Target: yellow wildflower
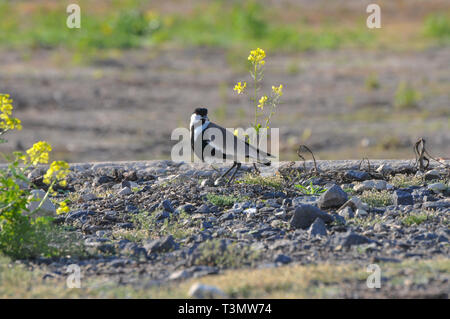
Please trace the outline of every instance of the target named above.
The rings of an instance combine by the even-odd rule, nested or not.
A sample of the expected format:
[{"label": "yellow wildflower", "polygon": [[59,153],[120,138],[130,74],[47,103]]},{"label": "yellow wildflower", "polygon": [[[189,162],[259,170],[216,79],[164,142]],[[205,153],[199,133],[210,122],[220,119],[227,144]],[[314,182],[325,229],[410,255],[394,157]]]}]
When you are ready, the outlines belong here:
[{"label": "yellow wildflower", "polygon": [[282,91],[283,85],[281,84],[280,83],[279,87],[272,86],[272,91],[276,94],[280,96],[282,96],[283,92]]},{"label": "yellow wildflower", "polygon": [[13,108],[12,104],[13,100],[11,99],[9,94],[0,94],[0,133],[9,130],[18,129],[16,130],[21,130],[22,128],[21,122],[19,119],[11,117],[10,116],[12,113]]},{"label": "yellow wildflower", "polygon": [[245,83],[244,81],[243,84],[240,82],[239,82],[235,85],[234,90],[235,92],[236,90],[238,94],[239,94],[243,93],[247,85],[246,81]]},{"label": "yellow wildflower", "polygon": [[43,182],[49,185],[52,181],[52,179],[54,179],[63,187],[67,185],[66,177],[67,177],[70,172],[68,163],[64,161],[56,161],[52,162],[49,168],[44,176]]},{"label": "yellow wildflower", "polygon": [[254,50],[251,51],[249,57],[248,55],[248,60],[252,62],[253,64],[257,64],[264,65],[265,62],[264,59],[266,55],[263,49],[257,48],[258,49]]},{"label": "yellow wildflower", "polygon": [[70,211],[70,209],[67,205],[67,203],[63,201],[64,202],[59,203],[59,207],[56,211],[57,214],[61,214],[66,213]]},{"label": "yellow wildflower", "polygon": [[[49,143],[42,141],[38,141],[40,142],[35,143],[31,148],[26,151],[29,157],[29,161],[32,165],[36,165],[40,163],[44,164],[48,163],[49,157],[49,153],[52,149]],[[25,160],[26,163],[29,162]]]},{"label": "yellow wildflower", "polygon": [[268,99],[268,97],[266,96],[264,96],[260,98],[258,106],[259,108],[263,109],[264,106]]}]

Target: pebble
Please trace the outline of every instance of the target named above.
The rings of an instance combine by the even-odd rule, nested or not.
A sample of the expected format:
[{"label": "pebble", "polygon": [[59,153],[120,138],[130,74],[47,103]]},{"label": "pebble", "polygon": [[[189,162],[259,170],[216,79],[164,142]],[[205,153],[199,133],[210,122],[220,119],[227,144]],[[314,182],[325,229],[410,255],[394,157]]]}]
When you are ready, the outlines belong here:
[{"label": "pebble", "polygon": [[227,298],[227,296],[223,291],[218,288],[214,286],[201,284],[199,283],[194,283],[190,288],[188,292],[188,295],[193,298],[203,299],[208,298],[208,299],[223,298]]}]

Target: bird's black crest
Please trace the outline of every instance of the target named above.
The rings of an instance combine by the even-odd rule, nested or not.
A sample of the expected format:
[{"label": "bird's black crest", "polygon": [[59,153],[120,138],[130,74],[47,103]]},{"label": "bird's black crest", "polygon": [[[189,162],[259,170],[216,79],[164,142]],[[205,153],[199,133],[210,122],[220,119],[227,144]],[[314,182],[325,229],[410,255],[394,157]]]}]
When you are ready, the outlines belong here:
[{"label": "bird's black crest", "polygon": [[207,116],[208,110],[205,108],[196,108],[194,112],[196,114],[202,116],[202,117]]}]

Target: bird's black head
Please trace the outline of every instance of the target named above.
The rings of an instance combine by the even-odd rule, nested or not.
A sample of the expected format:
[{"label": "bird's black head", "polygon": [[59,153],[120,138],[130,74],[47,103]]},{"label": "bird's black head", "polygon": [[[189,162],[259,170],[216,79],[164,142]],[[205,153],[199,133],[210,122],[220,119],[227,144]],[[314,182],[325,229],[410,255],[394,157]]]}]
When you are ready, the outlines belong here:
[{"label": "bird's black head", "polygon": [[202,117],[206,117],[208,112],[209,111],[205,108],[196,108],[194,112],[196,114],[201,116]]}]

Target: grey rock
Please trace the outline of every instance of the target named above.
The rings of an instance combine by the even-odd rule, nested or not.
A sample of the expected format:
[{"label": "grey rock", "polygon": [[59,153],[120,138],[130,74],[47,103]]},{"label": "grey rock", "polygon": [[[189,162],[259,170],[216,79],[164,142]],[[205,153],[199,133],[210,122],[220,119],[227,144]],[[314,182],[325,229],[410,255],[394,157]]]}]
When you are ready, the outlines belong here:
[{"label": "grey rock", "polygon": [[442,173],[445,173],[436,169],[432,169],[434,170],[427,171],[424,176],[424,177],[426,181],[437,180],[441,178]]},{"label": "grey rock", "polygon": [[319,201],[320,196],[316,196],[315,195],[311,196],[301,196],[294,198],[292,202],[292,206],[297,206],[305,204],[313,205],[317,205]]},{"label": "grey rock", "polygon": [[333,217],[336,223],[342,225],[346,225],[346,219],[342,216],[335,214],[334,213]]},{"label": "grey rock", "polygon": [[327,232],[325,224],[321,218],[316,218],[312,225],[310,227],[308,231],[310,237],[321,236],[327,236]]},{"label": "grey rock", "polygon": [[189,214],[194,212],[196,210],[195,206],[194,206],[190,204],[185,204],[180,206],[176,209],[175,213],[181,213],[179,212],[183,211]]},{"label": "grey rock", "polygon": [[186,279],[192,276],[192,273],[186,270],[180,270],[175,272],[174,272],[169,276],[169,280],[173,280]]},{"label": "grey rock", "polygon": [[117,227],[124,229],[133,229],[134,227],[135,226],[131,223],[119,223],[118,222]]},{"label": "grey rock", "polygon": [[224,213],[218,218],[220,222],[233,219],[235,216],[233,212],[226,212]]},{"label": "grey rock", "polygon": [[427,188],[435,193],[443,192],[444,191],[448,188],[447,185],[446,185],[442,183],[435,183],[428,185],[428,187]]},{"label": "grey rock", "polygon": [[120,195],[124,196],[132,194],[132,190],[128,187],[125,187],[121,189],[118,193],[118,195]]},{"label": "grey rock", "polygon": [[66,223],[70,223],[76,220],[78,220],[82,218],[85,218],[87,221],[87,216],[91,216],[95,215],[95,212],[86,210],[76,210],[78,211],[73,211],[68,213],[65,218]]},{"label": "grey rock", "polygon": [[429,233],[421,234],[417,235],[412,238],[415,240],[421,241],[432,240],[438,238],[438,236],[437,234],[428,232]]},{"label": "grey rock", "polygon": [[161,221],[159,220],[163,220],[169,218],[170,218],[170,213],[166,211],[161,211],[163,212],[158,212],[155,216],[156,220]]},{"label": "grey rock", "polygon": [[393,171],[393,169],[391,165],[387,164],[381,164],[376,170],[378,173],[387,174]]},{"label": "grey rock", "polygon": [[144,246],[148,253],[153,253],[166,252],[176,247],[176,244],[171,235],[170,235],[163,238],[154,240],[147,242]]},{"label": "grey rock", "polygon": [[383,180],[367,180],[359,184],[355,185],[353,189],[356,191],[372,190],[373,189],[379,190],[383,190],[387,188],[387,183]]},{"label": "grey rock", "polygon": [[290,221],[290,227],[295,228],[307,229],[314,222],[316,218],[321,218],[325,223],[329,223],[333,221],[332,216],[322,211],[316,207],[311,205],[301,205],[296,208],[292,217]]},{"label": "grey rock", "polygon": [[341,210],[340,210],[338,214],[343,217],[347,219],[355,218],[354,217],[355,215],[353,209],[350,207],[348,206]]},{"label": "grey rock", "polygon": [[362,209],[357,209],[355,213],[355,217],[360,217],[358,218],[366,217],[368,216],[368,212],[366,210]]},{"label": "grey rock", "polygon": [[334,185],[326,191],[320,196],[318,205],[320,209],[324,209],[334,207],[338,207],[345,203],[348,199],[348,197],[347,193],[342,190],[338,185]]},{"label": "grey rock", "polygon": [[370,239],[364,236],[351,232],[339,236],[339,243],[344,247],[349,247],[354,245],[358,245],[371,243],[374,242]]},{"label": "grey rock", "polygon": [[198,283],[194,283],[190,288],[188,292],[188,294],[190,297],[202,299],[205,298],[227,298],[227,296],[223,291],[218,288],[214,286],[206,285]]},{"label": "grey rock", "polygon": [[[28,200],[30,200],[26,207],[29,211],[30,212],[25,214],[29,214],[32,212],[36,209],[37,209],[40,203],[45,196],[46,192],[42,190],[32,190]],[[54,205],[48,197],[47,197],[38,211],[36,211],[33,215],[33,217],[40,217],[44,216],[55,217],[56,215],[56,209]]]},{"label": "grey rock", "polygon": [[444,199],[440,200],[431,202],[427,202],[423,203],[422,208],[427,209],[433,209],[431,210],[441,209],[450,208],[450,199]]},{"label": "grey rock", "polygon": [[292,258],[286,255],[282,254],[277,254],[274,259],[275,264],[276,263],[287,264],[291,262],[292,262]]},{"label": "grey rock", "polygon": [[405,191],[400,190],[396,190],[393,195],[394,206],[395,205],[413,205],[414,203],[413,196],[409,193]]},{"label": "grey rock", "polygon": [[170,200],[166,199],[161,202],[160,207],[161,208],[170,213],[174,212],[174,209],[172,205]]},{"label": "grey rock", "polygon": [[104,176],[96,177],[94,180],[94,186],[97,186],[105,184],[113,181],[114,179],[111,177],[103,175]]},{"label": "grey rock", "polygon": [[355,170],[350,170],[345,172],[344,177],[354,180],[361,181],[368,179],[370,176],[367,172]]},{"label": "grey rock", "polygon": [[202,204],[196,211],[197,213],[204,214],[209,214],[211,211],[208,205],[204,204]]}]

